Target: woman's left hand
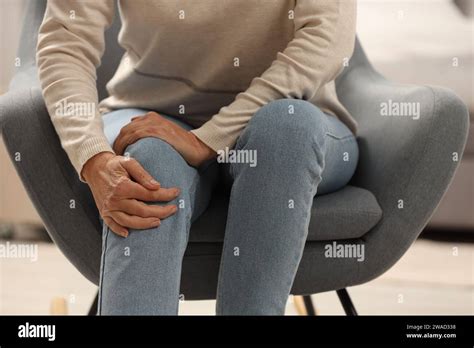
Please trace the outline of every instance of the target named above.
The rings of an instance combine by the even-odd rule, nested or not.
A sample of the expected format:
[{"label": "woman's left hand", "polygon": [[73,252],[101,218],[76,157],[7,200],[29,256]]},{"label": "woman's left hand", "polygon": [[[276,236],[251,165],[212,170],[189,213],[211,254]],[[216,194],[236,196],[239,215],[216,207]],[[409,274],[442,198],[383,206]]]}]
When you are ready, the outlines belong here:
[{"label": "woman's left hand", "polygon": [[208,160],[216,156],[216,152],[201,141],[192,133],[184,129],[155,112],[150,112],[142,116],[134,117],[130,123],[121,129],[120,133],[114,143],[113,148],[117,155],[123,155],[126,147],[145,137],[155,137],[161,139],[174,147],[191,166],[198,167]]}]

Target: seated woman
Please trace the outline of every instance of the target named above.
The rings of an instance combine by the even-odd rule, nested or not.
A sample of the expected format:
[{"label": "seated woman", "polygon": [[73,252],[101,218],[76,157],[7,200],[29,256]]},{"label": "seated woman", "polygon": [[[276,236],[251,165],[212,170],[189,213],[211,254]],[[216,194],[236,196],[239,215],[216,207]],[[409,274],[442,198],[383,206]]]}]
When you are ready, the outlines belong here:
[{"label": "seated woman", "polygon": [[[347,184],[355,170],[358,158],[355,121],[337,99],[334,81],[350,58],[354,47],[356,10],[355,0],[291,0],[269,1],[253,0],[155,1],[119,0],[122,27],[118,40],[126,51],[114,76],[107,86],[109,97],[99,103],[95,76],[104,50],[104,30],[113,22],[116,0],[86,1],[49,0],[39,35],[37,58],[43,94],[53,123],[63,146],[82,181],[89,185],[103,222],[103,251],[101,268],[99,314],[177,314],[182,260],[187,244],[191,224],[206,210],[214,188],[222,177],[232,187],[217,292],[217,314],[283,314],[305,244],[314,196],[335,191]],[[229,159],[228,151],[252,153],[252,161]],[[72,107],[63,112],[65,102]]]}]

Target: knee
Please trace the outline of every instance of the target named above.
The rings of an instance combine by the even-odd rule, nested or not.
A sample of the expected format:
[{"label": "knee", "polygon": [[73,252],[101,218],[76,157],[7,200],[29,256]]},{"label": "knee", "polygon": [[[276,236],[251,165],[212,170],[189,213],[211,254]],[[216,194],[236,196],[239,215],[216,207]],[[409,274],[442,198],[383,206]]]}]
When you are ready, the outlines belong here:
[{"label": "knee", "polygon": [[292,154],[300,153],[306,149],[312,149],[323,146],[324,138],[326,127],[325,118],[327,117],[319,108],[307,101],[295,99],[280,99],[269,103],[258,111],[250,121],[243,135],[243,141],[249,141],[262,150],[269,147],[269,151],[273,150],[277,147],[282,147]]},{"label": "knee", "polygon": [[158,204],[176,204],[178,208],[178,213],[164,220],[161,229],[172,220],[176,220],[177,217],[182,217],[187,220],[191,220],[192,205],[192,201],[191,197],[195,184],[198,179],[199,175],[196,169],[188,165],[181,155],[171,146],[160,139],[151,137],[146,137],[127,147],[126,152],[132,158],[138,161],[146,171],[158,181],[163,188],[172,188],[177,187],[181,192],[177,199],[171,202],[161,202]]},{"label": "knee", "polygon": [[191,168],[182,157],[171,145],[160,139],[152,137],[147,137],[139,140],[135,143],[128,146],[124,154],[137,160],[146,171],[151,175],[164,187],[180,186],[186,182],[184,177]]}]

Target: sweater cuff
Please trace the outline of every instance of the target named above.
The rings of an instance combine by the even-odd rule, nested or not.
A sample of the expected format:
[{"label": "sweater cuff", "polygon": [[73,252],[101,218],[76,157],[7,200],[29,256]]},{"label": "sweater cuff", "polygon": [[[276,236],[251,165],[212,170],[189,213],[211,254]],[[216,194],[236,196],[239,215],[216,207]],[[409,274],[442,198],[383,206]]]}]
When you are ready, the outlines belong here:
[{"label": "sweater cuff", "polygon": [[95,137],[88,139],[80,145],[76,153],[77,154],[70,159],[72,163],[79,176],[80,181],[86,182],[81,173],[84,165],[89,159],[98,154],[102,152],[108,152],[115,153],[105,137]]},{"label": "sweater cuff", "polygon": [[224,150],[227,146],[230,150],[234,146],[239,135],[240,134],[231,134],[224,132],[222,128],[215,125],[210,121],[208,121],[199,128],[190,131],[204,143],[212,149],[217,152],[220,150]]}]

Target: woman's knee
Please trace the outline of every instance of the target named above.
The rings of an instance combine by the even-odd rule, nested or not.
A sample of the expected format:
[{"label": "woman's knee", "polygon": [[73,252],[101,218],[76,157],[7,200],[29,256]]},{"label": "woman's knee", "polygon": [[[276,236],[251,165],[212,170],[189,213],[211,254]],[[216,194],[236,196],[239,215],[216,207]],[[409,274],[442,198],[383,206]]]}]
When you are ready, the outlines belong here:
[{"label": "woman's knee", "polygon": [[127,147],[126,151],[126,155],[138,161],[146,171],[150,173],[160,184],[164,188],[172,188],[177,187],[180,191],[180,195],[174,200],[170,202],[145,202],[148,204],[175,204],[178,209],[175,214],[163,220],[160,229],[165,229],[178,220],[188,223],[191,221],[194,189],[199,179],[199,174],[197,170],[189,165],[175,149],[167,143],[158,138],[148,137],[141,139],[135,143]]},{"label": "woman's knee", "polygon": [[[152,137],[147,137],[139,140],[135,143],[128,146],[125,151],[124,155],[133,158],[139,162],[142,167],[160,183],[162,187],[170,187],[181,186],[190,180],[190,176],[195,175],[195,169],[189,166],[179,153],[170,145],[164,141],[160,139]],[[181,191],[185,188],[180,187]]]},{"label": "woman's knee", "polygon": [[269,146],[269,151],[278,147],[283,147],[293,154],[311,148],[322,148],[324,144],[324,139],[326,131],[326,116],[319,108],[307,101],[295,99],[280,99],[269,103],[260,109],[252,118],[242,136],[244,142],[249,141],[262,150]]}]

